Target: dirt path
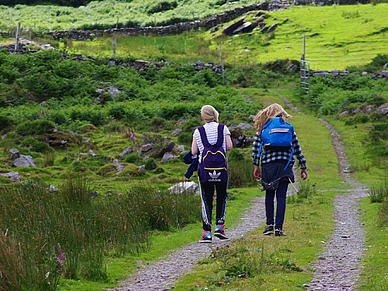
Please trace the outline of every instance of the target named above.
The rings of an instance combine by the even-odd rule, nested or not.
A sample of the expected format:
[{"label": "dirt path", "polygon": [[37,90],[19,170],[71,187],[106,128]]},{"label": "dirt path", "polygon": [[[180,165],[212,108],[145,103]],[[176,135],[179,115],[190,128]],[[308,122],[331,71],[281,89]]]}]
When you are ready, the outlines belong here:
[{"label": "dirt path", "polygon": [[358,208],[360,199],[367,196],[368,190],[359,182],[351,178],[349,171],[349,166],[339,134],[335,131],[331,125],[320,118],[320,122],[324,123],[331,133],[332,139],[340,166],[339,173],[347,183],[351,185],[353,189],[347,194],[341,194],[336,196],[335,201],[335,219],[336,223],[333,235],[328,242],[324,251],[313,265],[315,271],[313,280],[310,284],[306,284],[307,290],[323,290],[327,291],[336,290],[353,290],[361,272],[360,260],[364,251],[365,236],[361,224],[360,214]]},{"label": "dirt path", "polygon": [[[364,250],[364,234],[361,227],[358,209],[358,200],[367,195],[367,191],[364,186],[351,178],[348,169],[348,164],[340,138],[333,128],[325,120],[320,120],[330,130],[340,165],[340,172],[346,182],[353,186],[353,190],[347,194],[339,194],[335,199],[336,208],[335,213],[336,228],[324,251],[313,265],[315,271],[313,281],[305,285],[307,290],[352,290],[359,277],[361,271],[359,262]],[[174,289],[174,282],[182,275],[190,272],[198,260],[208,257],[213,249],[224,246],[253,230],[259,225],[265,222],[264,200],[261,196],[255,200],[252,206],[244,213],[238,226],[228,231],[230,239],[226,241],[215,240],[212,244],[201,244],[195,242],[173,252],[163,259],[143,268],[137,273],[121,283],[120,287],[108,290],[113,291],[158,291]],[[289,195],[295,194],[293,189],[289,190]]]}]

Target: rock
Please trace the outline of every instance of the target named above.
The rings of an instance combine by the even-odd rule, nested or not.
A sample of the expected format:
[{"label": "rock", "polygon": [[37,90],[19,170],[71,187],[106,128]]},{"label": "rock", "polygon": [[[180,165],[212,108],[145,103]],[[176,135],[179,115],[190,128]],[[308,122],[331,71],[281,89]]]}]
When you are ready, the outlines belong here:
[{"label": "rock", "polygon": [[128,154],[133,152],[133,148],[131,147],[126,148],[124,151],[121,152],[119,156],[120,156],[120,159],[124,159]]},{"label": "rock", "polygon": [[20,157],[14,160],[14,164],[15,166],[19,166],[30,167],[28,166],[36,167],[36,166],[32,157],[28,155],[20,155]]},{"label": "rock", "polygon": [[182,131],[182,129],[180,128],[175,129],[172,133],[172,137],[173,135],[174,137],[179,135]]},{"label": "rock", "polygon": [[244,24],[244,20],[243,18],[231,24],[223,29],[223,33],[227,35],[233,35],[233,34],[236,29]]},{"label": "rock", "polygon": [[256,25],[250,22],[246,22],[244,23],[233,31],[233,34],[243,33],[247,33],[252,31],[256,26]]},{"label": "rock", "polygon": [[53,185],[48,185],[50,186],[46,189],[50,192],[57,192],[60,190],[58,188]]},{"label": "rock", "polygon": [[125,166],[119,163],[117,159],[114,159],[113,162],[114,166],[115,164],[116,170],[119,174],[125,167]]},{"label": "rock", "polygon": [[9,152],[10,157],[12,160],[16,160],[14,159],[20,158],[20,154],[19,150],[15,149],[10,149]]},{"label": "rock", "polygon": [[176,144],[172,141],[169,142],[159,150],[155,151],[155,157],[159,157],[161,158],[163,157],[165,153],[170,152],[174,149],[175,145]]},{"label": "rock", "polygon": [[145,144],[141,146],[140,151],[141,152],[146,152],[152,149],[153,149],[153,144],[151,143],[147,143],[149,144]]},{"label": "rock", "polygon": [[185,192],[192,194],[195,194],[198,187],[198,186],[199,185],[192,181],[183,181],[185,182],[180,182],[172,186],[168,189],[170,193],[175,194],[179,194]]},{"label": "rock", "polygon": [[16,172],[12,171],[12,172],[5,173],[1,173],[0,175],[5,176],[3,177],[7,177],[9,178],[11,182],[20,182],[21,180],[21,178],[18,172]]},{"label": "rock", "polygon": [[174,155],[170,152],[168,152],[164,153],[164,154],[160,162],[160,163],[164,163],[172,159],[179,157],[180,156]]},{"label": "rock", "polygon": [[388,114],[388,103],[386,103],[382,105],[377,108],[376,113],[379,113],[384,115]]}]

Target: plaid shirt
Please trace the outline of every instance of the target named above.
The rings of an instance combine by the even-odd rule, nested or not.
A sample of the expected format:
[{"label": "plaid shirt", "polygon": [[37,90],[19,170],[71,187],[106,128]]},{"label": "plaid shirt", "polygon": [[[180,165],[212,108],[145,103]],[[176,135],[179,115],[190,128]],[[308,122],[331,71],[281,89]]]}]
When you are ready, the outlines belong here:
[{"label": "plaid shirt", "polygon": [[[288,161],[291,153],[291,149],[279,150],[279,148],[275,150],[276,149],[262,148],[262,157],[258,152],[260,145],[261,141],[261,137],[256,133],[253,141],[252,152],[252,160],[254,165],[260,165],[260,157],[261,159],[261,163],[268,163],[280,160]],[[294,149],[294,156],[298,159],[299,163],[300,169],[306,169],[306,160],[302,152],[297,136],[294,131],[292,144]],[[295,163],[294,157],[292,157],[291,164]]]}]

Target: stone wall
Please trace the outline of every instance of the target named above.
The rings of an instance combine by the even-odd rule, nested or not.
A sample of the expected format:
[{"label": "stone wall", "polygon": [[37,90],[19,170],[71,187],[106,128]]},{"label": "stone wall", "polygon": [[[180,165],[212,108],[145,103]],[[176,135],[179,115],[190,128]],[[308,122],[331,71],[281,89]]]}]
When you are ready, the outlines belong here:
[{"label": "stone wall", "polygon": [[100,36],[107,36],[115,34],[138,35],[165,35],[178,34],[186,31],[197,30],[201,28],[210,29],[219,25],[237,18],[251,11],[260,10],[273,10],[281,8],[286,8],[288,5],[286,1],[280,1],[276,0],[271,2],[264,2],[230,10],[204,19],[190,22],[179,23],[171,25],[152,27],[130,28],[115,28],[103,30],[93,30],[89,31],[85,30],[59,31],[54,31],[47,33],[55,39],[62,39],[66,38],[76,40],[85,40]]}]

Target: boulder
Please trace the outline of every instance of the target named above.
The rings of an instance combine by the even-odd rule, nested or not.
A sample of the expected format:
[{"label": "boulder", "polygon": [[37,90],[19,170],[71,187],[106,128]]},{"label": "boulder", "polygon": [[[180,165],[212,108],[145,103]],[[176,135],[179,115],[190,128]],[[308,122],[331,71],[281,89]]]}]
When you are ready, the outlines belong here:
[{"label": "boulder", "polygon": [[31,167],[36,167],[35,163],[32,157],[28,155],[20,155],[20,157],[14,160],[14,166],[19,166],[28,167],[33,166]]},{"label": "boulder", "polygon": [[18,172],[16,172],[12,171],[12,172],[5,173],[1,173],[0,175],[5,176],[3,177],[7,177],[9,178],[11,182],[20,182],[21,178]]},{"label": "boulder", "polygon": [[171,194],[179,194],[185,192],[192,194],[195,194],[197,190],[198,186],[198,184],[192,181],[183,181],[185,182],[180,182],[172,186],[168,189]]}]

